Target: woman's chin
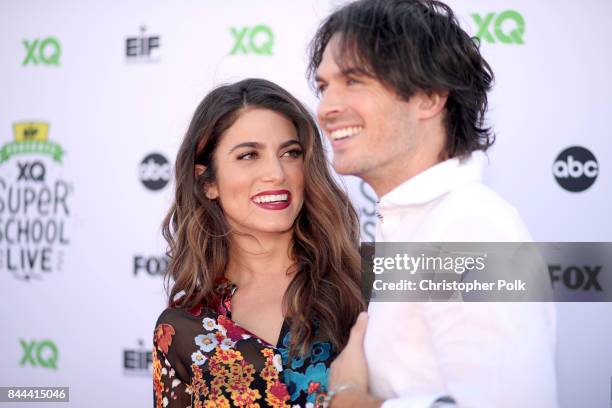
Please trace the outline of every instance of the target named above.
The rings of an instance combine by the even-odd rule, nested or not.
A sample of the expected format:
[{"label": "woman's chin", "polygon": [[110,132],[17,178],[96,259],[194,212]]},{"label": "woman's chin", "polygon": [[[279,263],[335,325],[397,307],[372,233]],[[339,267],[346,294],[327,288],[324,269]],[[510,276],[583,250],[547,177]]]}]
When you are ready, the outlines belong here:
[{"label": "woman's chin", "polygon": [[241,233],[248,234],[283,234],[287,233],[291,231],[293,227],[293,223],[268,223],[264,224],[244,226],[237,226],[234,230]]}]

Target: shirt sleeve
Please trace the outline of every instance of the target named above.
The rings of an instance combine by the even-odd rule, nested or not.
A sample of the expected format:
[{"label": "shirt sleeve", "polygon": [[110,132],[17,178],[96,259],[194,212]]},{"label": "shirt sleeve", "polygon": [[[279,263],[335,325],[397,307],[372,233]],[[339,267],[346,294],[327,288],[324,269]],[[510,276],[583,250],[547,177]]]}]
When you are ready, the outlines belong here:
[{"label": "shirt sleeve", "polygon": [[[436,394],[411,396],[386,400],[380,408],[428,408],[438,408],[455,407],[455,403],[447,403],[443,397],[440,397]],[[443,406],[441,401],[445,401]]]},{"label": "shirt sleeve", "polygon": [[154,342],[152,355],[153,365],[153,390],[154,408],[161,408],[165,407],[174,408],[183,408],[191,406],[192,398],[192,391],[191,387],[178,377],[176,366],[180,363],[177,357],[176,342],[173,346],[173,340],[176,333],[175,325],[167,321],[162,314],[158,320],[154,334]]},{"label": "shirt sleeve", "polygon": [[457,406],[482,407],[513,407],[520,406],[557,407],[554,358],[554,338],[551,338],[547,316],[554,305],[545,303],[431,303],[422,305],[423,317],[428,323],[440,373],[443,379],[443,386],[437,394],[417,395],[407,390],[395,390],[398,398],[389,399],[383,404],[383,408],[418,408],[454,406],[452,400],[456,401]]}]

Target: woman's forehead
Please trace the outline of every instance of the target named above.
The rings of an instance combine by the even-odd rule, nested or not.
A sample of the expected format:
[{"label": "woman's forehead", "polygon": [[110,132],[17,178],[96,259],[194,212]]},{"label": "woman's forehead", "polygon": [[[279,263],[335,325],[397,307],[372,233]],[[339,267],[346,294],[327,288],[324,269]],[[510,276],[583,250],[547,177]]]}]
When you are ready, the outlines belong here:
[{"label": "woman's forehead", "polygon": [[291,120],[282,114],[268,109],[251,109],[240,114],[234,123],[221,135],[221,139],[219,145],[224,145],[248,142],[258,143],[261,145],[280,145],[291,140],[298,140],[298,136],[297,131]]}]

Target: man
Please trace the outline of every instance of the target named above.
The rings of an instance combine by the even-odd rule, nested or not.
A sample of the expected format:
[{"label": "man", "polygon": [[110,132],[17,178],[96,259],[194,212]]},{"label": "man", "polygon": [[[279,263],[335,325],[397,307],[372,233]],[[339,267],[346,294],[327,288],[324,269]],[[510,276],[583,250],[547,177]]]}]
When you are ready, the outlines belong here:
[{"label": "man", "polygon": [[[441,2],[425,0],[361,0],[341,7],[324,21],[312,42],[309,72],[320,94],[318,119],[334,150],[333,165],[338,173],[356,175],[371,185],[379,198],[377,242],[530,241],[530,236],[514,208],[480,182],[486,151],[493,141],[491,129],[483,124],[493,73],[471,37],[461,29],[451,9]],[[422,407],[452,405],[471,407],[556,407],[554,352],[554,311],[550,303],[370,303],[369,317],[357,320],[348,345],[331,368],[330,383],[332,408],[351,407]]]}]

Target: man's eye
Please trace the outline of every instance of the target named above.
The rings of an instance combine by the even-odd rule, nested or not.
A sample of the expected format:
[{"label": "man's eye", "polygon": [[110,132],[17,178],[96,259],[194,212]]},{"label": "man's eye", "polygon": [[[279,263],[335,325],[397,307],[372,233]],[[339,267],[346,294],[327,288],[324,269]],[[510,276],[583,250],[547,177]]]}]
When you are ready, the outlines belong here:
[{"label": "man's eye", "polygon": [[328,85],[322,84],[318,84],[316,90],[318,95],[320,95],[326,90],[327,86]]},{"label": "man's eye", "polygon": [[352,85],[361,83],[360,82],[360,81],[354,78],[348,78],[347,81],[347,85]]},{"label": "man's eye", "polygon": [[248,152],[246,153],[241,154],[236,158],[239,160],[251,160],[257,157],[257,152]]},{"label": "man's eye", "polygon": [[286,152],[281,156],[285,157],[289,156],[287,157],[297,158],[302,156],[303,152],[301,149],[293,149]]}]

